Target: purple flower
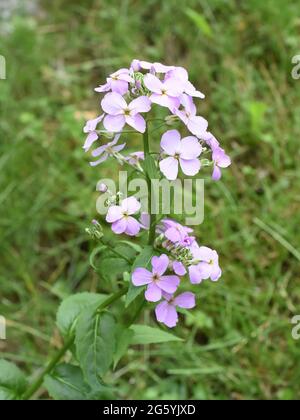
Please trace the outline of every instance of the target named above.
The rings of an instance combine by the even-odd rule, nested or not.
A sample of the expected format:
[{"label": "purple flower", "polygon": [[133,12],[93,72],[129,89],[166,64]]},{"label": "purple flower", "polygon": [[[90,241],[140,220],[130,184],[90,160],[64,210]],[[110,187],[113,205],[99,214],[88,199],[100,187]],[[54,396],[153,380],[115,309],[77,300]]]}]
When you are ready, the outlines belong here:
[{"label": "purple flower", "polygon": [[222,275],[222,271],[219,265],[219,260],[218,255],[216,251],[204,246],[199,247],[195,246],[192,249],[193,256],[196,264],[189,266],[189,275],[191,283],[196,284],[201,283],[201,281],[209,278],[213,281],[217,281]]},{"label": "purple flower", "polygon": [[176,309],[176,307],[187,309],[191,309],[191,308],[195,307],[195,295],[190,292],[185,292],[180,294],[176,297],[170,296],[172,295],[164,294],[165,300],[157,305],[155,311],[156,317],[158,321],[164,323],[167,327],[171,328],[175,327],[178,321],[178,315]]},{"label": "purple flower", "polygon": [[130,153],[125,159],[130,165],[137,166],[135,165],[139,164],[140,160],[144,160],[144,152],[140,151],[138,151],[136,152]]},{"label": "purple flower", "polygon": [[161,172],[165,175],[168,180],[175,180],[177,177],[179,168],[179,164],[184,174],[190,176],[196,175],[200,169],[200,162],[198,158],[201,153],[202,149],[197,138],[192,136],[186,137],[181,140],[180,133],[176,130],[169,130],[161,137],[161,147],[165,153],[170,156],[161,161],[159,165]]},{"label": "purple flower", "polygon": [[220,167],[221,168],[226,168],[231,165],[231,160],[230,158],[221,147],[217,147],[213,149],[212,158],[214,165],[214,167],[212,177],[213,180],[218,181],[221,177],[222,176]]},{"label": "purple flower", "polygon": [[106,219],[107,223],[112,223],[112,229],[114,233],[119,234],[125,233],[130,236],[134,236],[138,234],[140,230],[140,223],[134,218],[131,216],[140,211],[141,205],[135,197],[130,197],[123,200],[120,205],[115,205],[110,207],[107,214]]},{"label": "purple flower", "polygon": [[83,148],[86,152],[89,150],[92,145],[98,138],[99,137],[96,131],[96,129],[97,125],[101,122],[104,117],[104,113],[98,117],[94,119],[90,120],[87,121],[86,124],[83,129],[84,133],[88,133],[88,135],[85,141]]},{"label": "purple flower", "polygon": [[163,227],[162,231],[163,231],[165,237],[174,244],[179,245],[183,247],[187,247],[191,246],[195,239],[194,237],[189,236],[189,234],[193,232],[193,229],[187,227],[182,225],[179,223],[170,219],[163,219],[162,222]]},{"label": "purple flower", "polygon": [[162,296],[162,292],[171,293],[171,294],[175,292],[180,282],[180,280],[177,276],[173,275],[164,275],[169,265],[169,259],[167,255],[163,254],[160,257],[154,256],[151,261],[152,267],[152,272],[151,272],[144,268],[136,268],[132,275],[132,281],[135,286],[147,285],[145,296],[146,300],[152,302],[156,302],[160,300]]},{"label": "purple flower", "polygon": [[179,98],[183,91],[184,86],[180,79],[173,78],[169,78],[163,82],[155,76],[151,74],[146,74],[144,78],[144,84],[152,93],[150,96],[150,101],[152,102],[168,108],[172,111],[173,109],[178,108],[180,104],[180,100]]},{"label": "purple flower", "polygon": [[111,76],[107,78],[107,83],[96,88],[95,89],[96,92],[101,92],[99,93],[111,91],[118,93],[123,96],[128,90],[128,83],[134,83],[134,79],[129,75],[130,71],[127,69],[122,68],[116,72],[110,75]]},{"label": "purple flower", "polygon": [[124,98],[119,94],[114,92],[106,94],[101,103],[103,110],[109,115],[106,115],[103,122],[104,126],[108,131],[115,132],[121,131],[126,123],[141,133],[145,132],[146,126],[145,119],[139,114],[142,112],[148,112],[151,108],[151,103],[148,97],[144,96],[141,96],[133,100],[128,104],[126,102]]},{"label": "purple flower", "polygon": [[200,116],[196,116],[196,107],[191,97],[185,94],[181,95],[181,103],[184,108],[183,110],[175,109],[175,113],[183,122],[187,127],[192,134],[199,136],[203,135],[206,131],[208,126],[208,122],[204,118]]},{"label": "purple flower", "polygon": [[203,99],[205,98],[205,95],[201,92],[196,90],[196,89],[188,79],[188,74],[187,70],[182,67],[174,67],[176,68],[170,70],[166,75],[165,80],[171,77],[181,80],[184,86],[183,92],[190,96],[197,97]]},{"label": "purple flower", "polygon": [[99,147],[94,150],[93,149],[92,156],[95,157],[100,157],[97,161],[91,162],[90,163],[91,166],[95,166],[107,160],[108,157],[113,155],[123,150],[126,145],[126,143],[120,144],[122,145],[117,145],[117,143],[120,137],[120,134],[119,134],[115,136],[113,141]]},{"label": "purple flower", "polygon": [[145,229],[145,230],[149,230],[150,228],[151,217],[150,216],[147,212],[142,212],[140,218],[141,227]]}]

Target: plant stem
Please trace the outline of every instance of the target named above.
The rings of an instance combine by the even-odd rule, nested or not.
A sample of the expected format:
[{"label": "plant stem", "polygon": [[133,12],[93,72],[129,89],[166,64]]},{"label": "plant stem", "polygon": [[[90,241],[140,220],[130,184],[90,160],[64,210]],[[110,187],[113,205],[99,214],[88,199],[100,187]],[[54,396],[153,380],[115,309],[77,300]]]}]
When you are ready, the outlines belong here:
[{"label": "plant stem", "polygon": [[[53,357],[37,378],[25,393],[23,394],[22,399],[25,400],[29,400],[41,386],[43,384],[44,378],[47,374],[49,374],[64,355],[72,345],[74,342],[75,336],[73,333],[68,339],[63,346]],[[127,292],[128,288],[127,286],[125,287],[109,297],[98,306],[97,312],[101,311],[117,300]]]},{"label": "plant stem", "polygon": [[[151,178],[148,173],[146,173],[146,177],[148,189],[148,213],[150,216],[150,227],[149,232],[148,243],[149,245],[153,245],[155,238],[156,219],[155,214],[152,213],[152,183]],[[143,139],[144,151],[145,161],[151,157],[149,144],[149,140],[148,127],[146,124],[146,129],[144,134],[143,135]]]}]

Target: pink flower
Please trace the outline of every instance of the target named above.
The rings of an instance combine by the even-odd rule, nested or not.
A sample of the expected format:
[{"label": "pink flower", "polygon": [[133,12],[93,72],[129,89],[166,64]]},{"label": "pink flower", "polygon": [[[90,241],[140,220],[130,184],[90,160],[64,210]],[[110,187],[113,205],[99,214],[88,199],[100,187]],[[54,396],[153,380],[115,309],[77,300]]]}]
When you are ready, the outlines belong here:
[{"label": "pink flower", "polygon": [[140,223],[134,218],[131,216],[140,211],[141,205],[135,197],[130,197],[123,200],[120,205],[115,205],[110,207],[107,214],[106,219],[107,223],[112,223],[112,229],[114,233],[119,234],[125,233],[130,236],[134,236],[138,234],[140,230]]},{"label": "pink flower", "polygon": [[96,131],[97,125],[101,122],[104,117],[104,113],[98,117],[94,119],[90,120],[87,121],[86,124],[83,129],[84,133],[88,133],[88,135],[85,141],[83,148],[86,152],[89,150],[92,145],[98,138],[99,137]]},{"label": "pink flower", "polygon": [[176,307],[187,309],[191,309],[191,308],[195,307],[195,295],[190,292],[185,292],[180,294],[176,297],[164,293],[165,300],[157,305],[155,311],[156,317],[158,321],[164,323],[167,327],[171,328],[175,327],[178,321],[178,315],[176,309]]},{"label": "pink flower", "polygon": [[186,137],[181,140],[180,133],[176,130],[169,130],[161,137],[161,147],[165,153],[170,156],[161,161],[159,165],[161,172],[165,175],[168,180],[175,180],[177,177],[179,168],[179,164],[184,174],[190,176],[196,175],[200,169],[200,162],[198,158],[201,153],[202,149],[197,138],[192,136]]},{"label": "pink flower", "polygon": [[168,268],[169,263],[169,259],[167,255],[163,254],[160,257],[154,256],[151,261],[152,267],[152,272],[151,272],[144,268],[136,268],[132,275],[132,281],[135,286],[140,286],[147,285],[145,296],[146,300],[153,302],[156,302],[160,300],[162,296],[162,292],[173,293],[175,292],[180,282],[180,280],[177,276],[173,275],[164,275],[164,274]]},{"label": "pink flower", "polygon": [[126,143],[120,144],[122,145],[117,145],[117,143],[120,137],[120,134],[119,134],[115,136],[113,141],[99,147],[94,150],[93,149],[92,155],[93,157],[97,157],[101,156],[97,161],[91,162],[90,163],[91,166],[95,166],[105,161],[106,161],[109,156],[113,156],[117,153],[118,153],[122,150],[123,150],[126,145]]},{"label": "pink flower", "polygon": [[96,88],[95,89],[96,92],[101,92],[99,93],[111,91],[118,93],[123,96],[128,90],[128,83],[134,83],[134,79],[129,75],[130,71],[127,69],[123,68],[112,74],[106,79],[107,83]]},{"label": "pink flower", "polygon": [[212,177],[213,180],[218,181],[221,177],[222,176],[220,167],[221,168],[226,168],[231,165],[231,160],[230,158],[221,147],[217,147],[213,149],[212,158],[214,165],[214,167]]},{"label": "pink flower", "polygon": [[165,80],[166,80],[171,77],[178,79],[180,79],[184,86],[183,92],[190,96],[197,97],[203,99],[205,98],[205,95],[201,92],[196,90],[196,89],[188,79],[188,74],[187,70],[182,67],[174,67],[176,68],[170,70],[166,75]]},{"label": "pink flower", "polygon": [[183,122],[187,127],[191,133],[195,135],[200,136],[206,132],[208,126],[208,122],[204,118],[200,116],[196,116],[196,107],[191,97],[185,94],[181,95],[181,103],[184,108],[183,110],[175,109],[175,113]]},{"label": "pink flower", "polygon": [[144,96],[141,96],[133,100],[127,105],[126,100],[119,94],[114,92],[106,94],[101,103],[103,109],[108,115],[105,116],[103,123],[104,126],[108,131],[115,132],[121,131],[126,123],[141,133],[145,132],[146,126],[145,119],[139,114],[142,112],[148,112],[151,108],[151,103],[148,97]]},{"label": "pink flower", "polygon": [[152,102],[168,108],[172,111],[174,108],[178,108],[180,104],[180,100],[179,98],[183,91],[184,87],[183,83],[178,79],[174,78],[170,78],[163,82],[155,76],[151,74],[146,74],[144,78],[144,84],[152,93],[150,96],[150,101]]},{"label": "pink flower", "polygon": [[196,284],[200,283],[204,280],[209,278],[213,281],[217,281],[222,275],[222,271],[219,265],[219,259],[218,255],[216,251],[204,246],[195,246],[195,243],[192,249],[193,256],[195,260],[195,264],[197,261],[198,263],[189,267],[189,275],[191,283]]}]

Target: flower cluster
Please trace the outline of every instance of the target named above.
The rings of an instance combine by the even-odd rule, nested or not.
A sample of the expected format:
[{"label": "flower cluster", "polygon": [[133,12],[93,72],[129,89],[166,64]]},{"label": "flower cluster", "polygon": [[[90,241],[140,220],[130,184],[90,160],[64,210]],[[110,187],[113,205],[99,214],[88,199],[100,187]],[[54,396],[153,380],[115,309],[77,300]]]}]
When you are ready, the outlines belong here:
[{"label": "flower cluster", "polygon": [[[221,170],[231,165],[231,160],[212,133],[208,129],[208,121],[198,114],[194,99],[204,99],[204,94],[196,89],[189,79],[188,73],[184,68],[137,60],[133,60],[129,68],[123,68],[109,75],[105,83],[94,90],[104,95],[101,101],[101,111],[98,116],[85,124],[84,131],[87,135],[83,148],[87,152],[92,148],[95,142],[109,139],[108,143],[101,144],[90,153],[96,160],[90,163],[93,167],[112,157],[122,164],[129,164],[149,178],[143,163],[150,148],[145,146],[144,135],[144,151],[139,151],[123,156],[121,152],[126,148],[126,142],[118,143],[122,134],[134,132],[145,133],[148,139],[148,126],[152,120],[146,116],[156,106],[162,107],[168,114],[157,128],[167,127],[160,139],[160,150],[154,163],[164,177],[171,181],[176,180],[180,173],[189,176],[196,176],[203,166],[212,166],[212,179],[218,181],[221,177]],[[192,285],[198,284],[205,280],[217,281],[222,273],[219,264],[217,251],[198,244],[191,228],[182,225],[174,220],[163,218],[157,227],[153,223],[149,214],[141,211],[141,205],[135,197],[122,198],[119,193],[115,196],[110,196],[106,219],[115,234],[138,235],[141,230],[149,230],[149,240],[153,248],[154,255],[151,261],[151,271],[144,267],[138,267],[133,271],[131,280],[134,287],[145,287],[145,300],[157,303],[155,310],[156,319],[172,329],[178,322],[177,309],[192,309],[195,305],[195,294],[189,291],[179,291],[185,279]],[[99,191],[110,194],[106,186],[101,184]],[[180,128],[184,130],[182,134]]]},{"label": "flower cluster", "polygon": [[[92,167],[103,162],[110,156],[117,158],[120,163],[128,163],[142,171],[139,161],[143,152],[138,151],[135,155],[122,156],[119,152],[125,148],[125,144],[120,145],[116,144],[126,125],[130,129],[144,134],[147,124],[145,114],[149,113],[153,106],[160,106],[168,109],[170,114],[165,119],[166,125],[182,123],[189,134],[181,139],[179,131],[174,129],[166,131],[161,138],[161,151],[158,164],[163,175],[170,180],[176,180],[180,169],[186,176],[194,176],[201,170],[201,157],[206,166],[210,165],[213,167],[212,178],[218,181],[221,177],[221,169],[228,167],[231,163],[230,158],[221,147],[218,141],[208,130],[208,123],[206,119],[198,115],[194,98],[204,99],[204,94],[196,89],[189,80],[188,73],[183,67],[168,66],[158,63],[151,63],[134,59],[128,69],[123,68],[113,73],[106,79],[106,83],[97,87],[95,91],[104,95],[101,104],[102,111],[99,116],[87,122],[84,128],[87,137],[83,147],[85,151],[89,151],[95,141],[105,138],[114,138],[110,143],[102,145],[92,152],[93,157],[101,157],[91,163]],[[211,158],[207,157],[210,151]]]}]

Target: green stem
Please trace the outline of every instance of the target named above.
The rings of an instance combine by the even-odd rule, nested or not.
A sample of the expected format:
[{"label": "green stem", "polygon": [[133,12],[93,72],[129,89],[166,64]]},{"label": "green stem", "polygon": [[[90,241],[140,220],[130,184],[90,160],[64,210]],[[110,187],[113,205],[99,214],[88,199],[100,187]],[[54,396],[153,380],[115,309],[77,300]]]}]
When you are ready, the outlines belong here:
[{"label": "green stem", "polygon": [[132,262],[130,259],[129,259],[123,254],[117,251],[109,241],[104,240],[104,238],[101,238],[100,242],[105,246],[114,254],[122,259],[123,259],[129,263],[131,266]]},{"label": "green stem", "polygon": [[[43,384],[44,378],[47,374],[49,374],[60,360],[72,345],[75,339],[75,335],[71,335],[68,339],[63,346],[53,357],[37,378],[25,393],[23,394],[22,399],[25,400],[29,400],[36,392],[41,386]],[[121,289],[117,292],[109,297],[98,306],[97,312],[101,311],[117,300],[124,295],[128,290],[127,285],[125,288]]]},{"label": "green stem", "polygon": [[[155,214],[152,213],[152,184],[150,176],[146,173],[146,177],[148,189],[148,213],[150,216],[150,227],[149,232],[148,243],[149,245],[153,245],[155,238],[156,219]],[[144,135],[143,133],[143,137],[144,153],[145,161],[150,158],[151,154],[150,155],[149,139],[148,128],[146,125],[146,129]]]}]

